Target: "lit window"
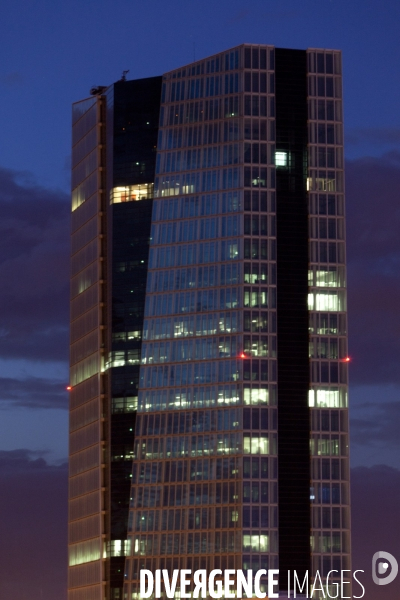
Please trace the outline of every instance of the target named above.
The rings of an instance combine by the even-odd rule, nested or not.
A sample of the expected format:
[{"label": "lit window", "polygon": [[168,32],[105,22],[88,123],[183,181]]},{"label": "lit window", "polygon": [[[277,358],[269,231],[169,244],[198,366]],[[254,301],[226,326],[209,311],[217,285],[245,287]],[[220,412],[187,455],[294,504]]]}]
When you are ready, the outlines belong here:
[{"label": "lit window", "polygon": [[154,183],[146,183],[130,186],[124,186],[116,187],[111,190],[110,197],[110,204],[118,203],[142,200],[154,197],[153,196]]},{"label": "lit window", "polygon": [[324,408],[345,408],[348,406],[347,399],[347,394],[346,390],[342,389],[313,389],[309,391],[308,399],[309,397],[309,407]]},{"label": "lit window", "polygon": [[276,151],[275,154],[275,163],[276,167],[287,167],[288,165],[288,153],[286,152],[280,151]]},{"label": "lit window", "polygon": [[268,389],[266,385],[265,387],[255,388],[244,387],[244,404],[248,405],[253,404],[251,405],[268,404]]},{"label": "lit window", "polygon": [[245,454],[260,454],[264,455],[268,454],[268,439],[266,436],[258,437],[252,437],[244,436],[243,441],[243,450]]},{"label": "lit window", "polygon": [[343,293],[339,292],[322,292],[317,293],[308,293],[308,306],[309,310],[324,311],[341,311],[345,310],[345,297]]}]

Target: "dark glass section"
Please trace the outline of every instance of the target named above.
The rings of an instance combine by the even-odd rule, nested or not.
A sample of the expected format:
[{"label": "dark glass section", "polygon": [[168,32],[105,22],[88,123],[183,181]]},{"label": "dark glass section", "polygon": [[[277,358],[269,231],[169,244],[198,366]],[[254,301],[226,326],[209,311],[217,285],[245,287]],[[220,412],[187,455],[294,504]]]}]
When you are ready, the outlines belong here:
[{"label": "dark glass section", "polygon": [[279,548],[280,590],[287,590],[287,572],[296,570],[301,581],[306,571],[310,569],[310,455],[309,444],[310,430],[308,400],[309,377],[308,340],[308,213],[306,183],[307,171],[307,88],[306,51],[276,49],[276,151],[286,153],[286,165],[276,167],[277,200],[277,315],[278,349],[278,405],[279,533]]},{"label": "dark glass section", "polygon": [[[110,382],[109,389],[109,458],[110,462],[109,481],[109,513],[108,530],[111,553],[109,568],[110,599],[122,598],[125,562],[124,545],[127,535],[130,493],[141,349],[152,208],[152,199],[111,204],[108,208],[109,263],[111,267],[108,280],[108,320],[109,324],[108,353]],[[126,186],[154,182],[162,77],[155,77],[140,80],[116,82],[108,94],[108,127],[107,131],[108,147],[108,191],[118,186]],[[121,556],[111,556],[120,552]]]},{"label": "dark glass section", "polygon": [[158,131],[161,89],[162,77],[154,77],[144,79],[129,81],[120,81],[114,84],[114,130],[113,153],[113,187],[154,182],[156,150]]},{"label": "dark glass section", "polygon": [[[112,268],[112,328],[111,359],[114,364],[125,362],[124,366],[115,366],[110,369],[111,391],[110,453],[110,540],[127,540],[127,532],[132,466],[132,457],[136,416],[135,400],[138,394],[138,385],[146,282],[152,207],[152,200],[144,200],[139,202],[113,204]],[[125,557],[111,557],[110,566],[110,588],[122,588]]]}]

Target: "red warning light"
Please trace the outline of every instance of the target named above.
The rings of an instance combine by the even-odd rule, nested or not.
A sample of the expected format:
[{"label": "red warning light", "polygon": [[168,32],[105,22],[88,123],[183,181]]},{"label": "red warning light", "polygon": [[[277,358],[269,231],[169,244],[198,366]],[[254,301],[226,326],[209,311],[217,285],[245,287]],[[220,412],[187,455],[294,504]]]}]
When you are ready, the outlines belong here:
[{"label": "red warning light", "polygon": [[345,362],[350,362],[351,358],[350,360],[350,357],[347,357],[342,360]]},{"label": "red warning light", "polygon": [[66,389],[67,391],[71,391],[72,390],[72,386],[67,386]]},{"label": "red warning light", "polygon": [[246,354],[243,352],[238,356],[241,358],[246,358]]}]

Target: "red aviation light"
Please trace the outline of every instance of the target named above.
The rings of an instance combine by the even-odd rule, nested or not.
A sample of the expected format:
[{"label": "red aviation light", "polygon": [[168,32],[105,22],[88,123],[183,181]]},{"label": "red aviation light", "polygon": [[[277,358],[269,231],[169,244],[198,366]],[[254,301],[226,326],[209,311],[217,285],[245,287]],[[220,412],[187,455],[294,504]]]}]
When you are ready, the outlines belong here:
[{"label": "red aviation light", "polygon": [[69,391],[71,391],[72,390],[72,386],[66,386],[66,390]]},{"label": "red aviation light", "polygon": [[343,362],[350,362],[351,361],[350,357],[345,357],[343,360]]},{"label": "red aviation light", "polygon": [[247,358],[246,354],[243,352],[239,355],[239,358],[243,358],[241,359]]}]

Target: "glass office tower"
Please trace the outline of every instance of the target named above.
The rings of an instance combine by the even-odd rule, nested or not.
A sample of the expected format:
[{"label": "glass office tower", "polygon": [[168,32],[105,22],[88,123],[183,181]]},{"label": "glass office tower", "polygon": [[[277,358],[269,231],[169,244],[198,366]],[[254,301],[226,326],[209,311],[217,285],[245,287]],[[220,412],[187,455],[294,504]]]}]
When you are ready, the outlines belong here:
[{"label": "glass office tower", "polygon": [[[131,294],[144,294],[140,287],[147,264],[146,234],[136,218],[107,216],[106,252],[102,265],[108,273],[106,280],[104,362],[103,418],[108,428],[101,445],[104,453],[103,488],[109,503],[103,509],[105,526],[98,564],[104,563],[102,597],[74,591],[70,599],[103,598],[131,600],[139,599],[139,569],[281,569],[280,590],[287,590],[287,571],[297,571],[298,577],[350,568],[346,319],[341,74],[341,52],[320,50],[285,50],[263,45],[245,45],[165,74],[154,102],[161,102],[154,178],[125,180],[124,168],[115,183],[108,183],[104,212],[116,211],[116,198],[139,200],[135,186],[155,182],[144,315],[139,306],[135,326],[123,321]],[[116,122],[120,109],[114,99],[112,117],[105,118],[108,157],[110,122]],[[137,142],[140,127],[128,141],[122,141],[125,153]],[[140,380],[131,387],[130,367],[139,376],[139,352],[141,348]],[[143,260],[140,277],[127,266]],[[86,573],[95,561],[87,554],[82,562]],[[108,158],[106,176],[116,170]],[[129,202],[130,207],[151,205],[147,202]],[[107,103],[108,91],[95,100]],[[141,252],[135,242],[142,232]]]}]

